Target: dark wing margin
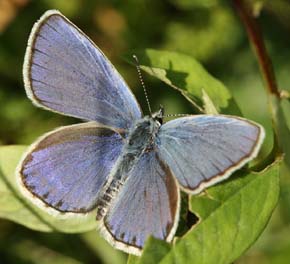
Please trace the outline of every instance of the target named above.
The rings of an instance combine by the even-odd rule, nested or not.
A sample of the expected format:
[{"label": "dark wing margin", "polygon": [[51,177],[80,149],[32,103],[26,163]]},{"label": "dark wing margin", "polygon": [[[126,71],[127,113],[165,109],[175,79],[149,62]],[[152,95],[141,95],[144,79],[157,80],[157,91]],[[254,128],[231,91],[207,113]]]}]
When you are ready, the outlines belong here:
[{"label": "dark wing margin", "polygon": [[227,178],[236,170],[243,166],[257,155],[263,141],[265,133],[263,127],[256,123],[242,118],[232,116],[212,115],[197,115],[176,119],[165,123],[160,129],[157,138],[157,146],[159,155],[168,165],[176,177],[182,189],[192,194],[198,193],[207,187]]},{"label": "dark wing margin", "polygon": [[128,129],[132,126],[133,121],[141,117],[141,110],[134,96],[123,79],[114,67],[96,45],[79,29],[59,12],[54,10],[51,10],[46,12],[34,26],[30,35],[26,52],[23,69],[24,82],[27,95],[33,102],[37,106],[63,114],[91,121],[96,121],[102,124],[116,128],[123,129]]},{"label": "dark wing margin", "polygon": [[92,122],[59,128],[46,134],[33,144],[25,154],[18,166],[17,171],[17,177],[20,189],[24,195],[34,203],[50,213],[54,214],[63,213],[76,213],[83,214],[94,210],[99,193],[102,187],[121,152],[123,144],[123,140],[120,134],[106,127],[100,127],[96,124]]},{"label": "dark wing margin", "polygon": [[179,205],[180,201],[178,185],[170,170],[158,156],[156,152],[152,151],[143,153],[132,170],[128,179],[115,200],[101,224],[101,232],[107,241],[116,247],[131,254],[140,254],[146,240],[150,236],[164,240],[171,241],[175,233],[177,227],[179,216]]}]

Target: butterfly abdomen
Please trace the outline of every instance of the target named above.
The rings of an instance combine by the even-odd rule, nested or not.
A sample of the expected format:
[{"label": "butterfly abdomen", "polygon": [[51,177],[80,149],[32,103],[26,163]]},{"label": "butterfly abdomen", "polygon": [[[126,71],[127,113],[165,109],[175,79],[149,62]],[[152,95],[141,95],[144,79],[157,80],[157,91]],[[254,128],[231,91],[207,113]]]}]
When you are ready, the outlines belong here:
[{"label": "butterfly abdomen", "polygon": [[113,201],[117,196],[120,190],[125,183],[126,180],[129,174],[131,169],[134,165],[140,156],[141,152],[142,153],[142,149],[139,153],[135,152],[133,156],[132,153],[128,152],[123,154],[117,162],[116,169],[109,177],[108,181],[105,185],[103,189],[103,191],[99,199],[97,207],[97,214],[96,218],[97,220],[101,220],[107,213],[108,209]]},{"label": "butterfly abdomen", "polygon": [[98,204],[97,209],[98,207],[96,219],[99,220],[100,220],[106,215],[107,209],[111,203],[114,198],[115,198],[121,187],[124,184],[122,180],[118,179],[113,179],[110,184],[109,186],[105,191],[99,201]]}]

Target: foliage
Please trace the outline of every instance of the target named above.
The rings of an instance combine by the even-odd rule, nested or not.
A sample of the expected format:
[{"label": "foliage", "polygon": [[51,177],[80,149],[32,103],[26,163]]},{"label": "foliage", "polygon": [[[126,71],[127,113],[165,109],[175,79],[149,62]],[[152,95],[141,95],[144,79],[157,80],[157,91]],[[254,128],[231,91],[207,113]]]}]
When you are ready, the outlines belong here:
[{"label": "foliage", "polygon": [[[183,199],[185,213],[180,221],[176,239],[172,245],[149,237],[141,257],[129,256],[128,264],[159,263],[258,263],[284,263],[288,258],[290,245],[288,240],[290,215],[290,140],[290,105],[287,96],[281,100],[271,96],[273,108],[269,113],[266,93],[263,89],[256,61],[249,48],[246,37],[230,4],[222,0],[166,1],[132,1],[122,4],[115,1],[95,3],[97,1],[52,1],[42,0],[29,3],[15,16],[10,25],[0,25],[0,62],[0,145],[0,188],[0,253],[5,263],[39,263],[40,258],[46,263],[126,263],[126,255],[115,250],[102,239],[95,230],[97,225],[94,214],[82,219],[49,215],[25,199],[19,191],[15,176],[16,165],[27,146],[43,133],[61,125],[75,123],[74,119],[60,116],[35,108],[25,96],[21,76],[22,60],[28,35],[34,21],[46,10],[52,8],[59,9],[87,33],[110,58],[128,82],[146,111],[145,101],[134,67],[130,66],[132,50],[138,56],[142,70],[150,75],[145,77],[150,100],[155,110],[161,102],[168,113],[196,113],[203,109],[207,112],[239,115],[260,122],[266,129],[266,141],[255,164],[257,170],[245,168],[237,172],[228,180],[208,189],[202,194]],[[255,1],[255,12],[262,11],[260,22],[264,28],[280,86],[286,90],[290,77],[284,70],[290,66],[287,57],[290,6],[287,1],[280,0],[274,3],[270,1]],[[190,212],[196,214],[200,220],[192,227],[187,218],[187,204]],[[284,150],[285,158],[282,163],[279,146]],[[27,256],[26,251],[32,247],[35,253]],[[275,29],[266,26],[273,23],[277,25]],[[120,59],[122,54],[127,54],[124,60]],[[273,141],[273,134],[279,140]],[[273,238],[278,240],[273,246]],[[11,240],[11,233],[16,238]]]}]

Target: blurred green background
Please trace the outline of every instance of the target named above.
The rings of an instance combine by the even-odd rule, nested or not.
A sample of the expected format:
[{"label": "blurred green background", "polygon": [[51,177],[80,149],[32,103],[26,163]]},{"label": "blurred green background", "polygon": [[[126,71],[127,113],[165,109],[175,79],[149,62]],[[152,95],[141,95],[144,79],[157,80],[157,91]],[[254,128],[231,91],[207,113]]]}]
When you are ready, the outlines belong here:
[{"label": "blurred green background", "polygon": [[[143,92],[135,68],[124,61],[125,54],[140,49],[150,48],[175,51],[191,55],[201,62],[212,75],[219,79],[229,88],[239,105],[244,116],[262,124],[267,129],[267,137],[262,152],[266,156],[272,145],[271,124],[265,92],[255,57],[250,49],[247,37],[230,1],[208,0],[166,0],[162,1],[144,0],[111,1],[81,0],[39,0],[35,1],[21,0],[0,0],[0,145],[19,144],[29,145],[40,135],[59,126],[80,121],[35,108],[25,94],[22,79],[22,64],[28,37],[34,22],[48,9],[58,9],[86,33],[103,50],[126,80],[146,113],[147,109]],[[126,255],[113,250],[94,232],[79,235],[47,234],[31,231],[23,227],[4,220],[0,220],[0,263],[126,263]],[[269,54],[272,59],[280,88],[290,91],[290,47],[290,1],[282,0],[268,1],[256,0],[254,4],[264,35]],[[237,263],[290,263],[290,194],[282,189],[281,201],[264,233],[257,242]],[[144,74],[152,109],[157,110],[160,103],[164,105],[166,113],[193,113],[194,109],[180,94],[154,78]]]}]

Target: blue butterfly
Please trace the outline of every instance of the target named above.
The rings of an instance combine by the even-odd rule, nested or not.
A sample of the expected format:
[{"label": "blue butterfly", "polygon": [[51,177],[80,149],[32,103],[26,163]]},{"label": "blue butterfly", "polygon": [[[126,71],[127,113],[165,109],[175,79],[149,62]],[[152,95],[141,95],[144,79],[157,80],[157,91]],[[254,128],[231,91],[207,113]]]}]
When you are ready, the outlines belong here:
[{"label": "blue butterfly", "polygon": [[190,194],[197,194],[207,187],[229,177],[231,173],[241,167],[257,155],[264,137],[264,129],[254,122],[239,117],[218,115],[194,115],[175,119],[163,124],[163,109],[144,117],[134,96],[123,79],[105,56],[89,38],[58,11],[51,10],[46,12],[34,26],[30,36],[26,53],[23,73],[26,93],[35,105],[61,114],[91,121],[84,123],[62,127],[44,135],[30,147],[18,166],[17,174],[23,193],[31,200],[49,212],[75,216],[90,213],[95,213],[100,226],[101,234],[115,247],[129,253],[140,254],[146,238],[150,235],[170,242],[173,238],[179,221],[180,189]]}]

